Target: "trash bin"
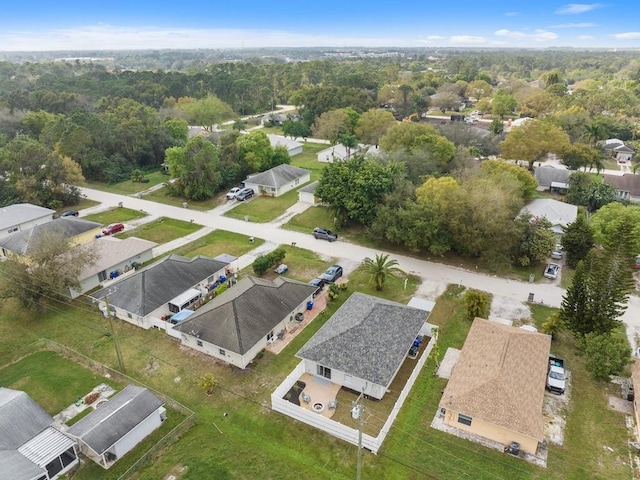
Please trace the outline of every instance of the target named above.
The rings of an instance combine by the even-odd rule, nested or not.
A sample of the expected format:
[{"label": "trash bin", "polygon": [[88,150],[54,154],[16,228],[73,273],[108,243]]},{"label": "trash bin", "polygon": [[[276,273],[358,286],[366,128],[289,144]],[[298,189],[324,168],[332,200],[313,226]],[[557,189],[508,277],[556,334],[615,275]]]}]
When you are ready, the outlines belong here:
[{"label": "trash bin", "polygon": [[529,293],[528,300],[529,303],[532,303],[534,300],[534,293]]},{"label": "trash bin", "polygon": [[249,215],[245,215],[244,217],[244,221],[247,222],[249,222],[250,218]]},{"label": "trash bin", "polygon": [[306,306],[307,310],[312,310],[314,302],[310,300],[308,301]]},{"label": "trash bin", "polygon": [[185,201],[182,205],[184,209],[188,208],[188,203],[186,202]]},{"label": "trash bin", "polygon": [[535,278],[535,274],[530,274],[529,277],[529,283],[534,283]]},{"label": "trash bin", "polygon": [[122,208],[123,206],[123,202],[119,202],[118,205],[119,208]]}]

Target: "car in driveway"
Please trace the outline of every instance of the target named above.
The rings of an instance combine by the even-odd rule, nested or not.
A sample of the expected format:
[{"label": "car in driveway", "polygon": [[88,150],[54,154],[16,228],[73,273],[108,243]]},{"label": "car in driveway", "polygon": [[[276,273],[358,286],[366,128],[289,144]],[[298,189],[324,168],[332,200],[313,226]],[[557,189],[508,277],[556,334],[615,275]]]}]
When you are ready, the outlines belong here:
[{"label": "car in driveway", "polygon": [[109,225],[102,230],[102,234],[105,235],[112,235],[117,233],[123,231],[125,227],[124,224],[120,223],[114,223]]},{"label": "car in driveway", "polygon": [[233,187],[235,188],[232,188],[227,192],[226,197],[228,200],[232,200],[235,199],[236,195],[241,191],[241,188],[237,187]]},{"label": "car in driveway", "polygon": [[553,263],[549,263],[548,265],[547,263],[544,273],[544,277],[551,279],[556,279],[560,269],[560,265]]},{"label": "car in driveway", "polygon": [[71,217],[69,216],[77,217],[79,216],[79,212],[76,210],[65,210],[67,211],[63,211],[59,216],[60,217]]},{"label": "car in driveway", "polygon": [[563,248],[561,244],[557,244],[553,251],[551,255],[551,258],[557,260],[561,260],[563,257]]},{"label": "car in driveway", "polygon": [[253,189],[251,188],[242,188],[235,196],[236,200],[241,201],[243,201],[253,197],[255,193]]},{"label": "car in driveway", "polygon": [[335,241],[339,238],[337,234],[325,228],[320,227],[316,227],[313,231],[313,235],[315,239],[322,239],[331,242]]},{"label": "car in driveway", "polygon": [[323,280],[327,283],[332,283],[339,279],[343,274],[343,268],[339,265],[335,264],[328,268],[320,277]]}]

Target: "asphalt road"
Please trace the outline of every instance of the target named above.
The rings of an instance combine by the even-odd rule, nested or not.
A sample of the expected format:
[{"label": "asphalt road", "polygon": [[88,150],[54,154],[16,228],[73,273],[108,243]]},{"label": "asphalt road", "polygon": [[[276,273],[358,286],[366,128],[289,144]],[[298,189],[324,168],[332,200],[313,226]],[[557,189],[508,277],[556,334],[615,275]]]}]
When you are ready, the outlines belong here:
[{"label": "asphalt road", "polygon": [[[253,223],[225,217],[221,214],[229,208],[224,206],[206,212],[191,210],[140,199],[134,197],[84,188],[80,191],[90,199],[101,203],[102,207],[95,207],[89,210],[117,206],[121,201],[124,207],[137,210],[142,210],[152,216],[158,217],[162,216],[187,221],[192,221],[205,227],[200,233],[192,234],[185,243],[216,229],[221,229],[265,239],[273,249],[280,244],[290,244],[295,241],[297,246],[311,250],[321,255],[339,258],[346,270],[352,269],[365,257],[374,257],[379,251],[344,241],[330,242],[315,239],[312,235],[281,229],[276,221],[269,223]],[[538,283],[530,283],[507,279],[413,257],[394,254],[390,256],[397,260],[401,269],[420,277],[423,282],[423,291],[442,291],[447,284],[458,284],[515,300],[525,302],[530,293],[534,293],[534,301],[557,307],[561,306],[562,297],[565,291],[554,282],[545,280]],[[623,320],[627,326],[627,335],[635,352],[636,344],[635,337],[640,334],[640,298],[633,294],[629,301],[627,310],[623,316]],[[86,214],[88,209],[81,213]]]}]

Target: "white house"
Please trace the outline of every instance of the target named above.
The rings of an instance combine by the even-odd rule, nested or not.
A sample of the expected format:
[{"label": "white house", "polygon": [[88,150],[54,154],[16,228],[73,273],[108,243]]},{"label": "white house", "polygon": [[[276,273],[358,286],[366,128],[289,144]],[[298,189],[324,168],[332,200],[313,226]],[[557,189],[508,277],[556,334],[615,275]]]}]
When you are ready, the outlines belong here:
[{"label": "white house", "polygon": [[245,187],[253,189],[256,194],[266,196],[277,197],[293,189],[310,181],[311,171],[287,164],[281,164],[267,171],[255,174],[249,175],[244,182]]},{"label": "white house", "polygon": [[317,288],[307,284],[279,276],[274,281],[248,276],[239,281],[233,288],[212,300],[185,320],[173,328],[180,336],[183,345],[207,354],[243,369],[270,343],[274,341],[281,332],[285,332],[297,323],[296,315],[305,311]]},{"label": "white house", "polygon": [[333,383],[365,394],[379,400],[384,396],[406,358],[417,337],[432,334],[426,320],[431,312],[356,292],[351,296],[298,352],[296,356],[303,360],[305,372],[329,380]]},{"label": "white house", "polygon": [[342,161],[346,160],[356,155],[360,154],[361,150],[360,146],[353,148],[351,148],[348,152],[345,146],[341,144],[337,144],[329,147],[317,153],[317,161],[327,163],[332,163],[337,160]]},{"label": "white house", "polygon": [[55,212],[54,210],[26,203],[21,203],[0,208],[0,239],[4,238],[15,232],[28,230],[38,225],[51,221]]},{"label": "white house", "polygon": [[303,187],[298,190],[298,197],[300,202],[308,203],[314,205],[318,203],[318,199],[315,195],[315,190],[319,183],[319,181],[314,181]]},{"label": "white house", "polygon": [[604,150],[606,155],[610,157],[615,158],[617,162],[622,163],[630,163],[635,152],[632,148],[626,145],[622,140],[616,138],[608,139],[598,143]]},{"label": "white house", "polygon": [[142,239],[132,237],[121,239],[109,236],[105,236],[98,239],[94,242],[78,247],[92,249],[95,254],[95,263],[85,266],[79,276],[80,290],[70,290],[69,295],[74,298],[97,287],[111,278],[112,271],[118,276],[124,273],[133,272],[137,266],[153,259],[152,249],[158,244]]},{"label": "white house", "polygon": [[528,212],[534,217],[545,217],[552,225],[552,230],[557,237],[561,238],[563,234],[563,228],[576,220],[577,216],[577,206],[551,199],[536,199],[524,206],[520,213]]},{"label": "white house", "polygon": [[102,311],[106,311],[106,300],[113,315],[132,324],[146,329],[156,327],[165,329],[169,326],[166,317],[198,302],[226,280],[230,263],[202,256],[191,259],[172,254],[160,261],[133,273],[90,295]]},{"label": "white house", "polygon": [[292,139],[283,136],[272,134],[266,134],[270,142],[272,148],[280,146],[285,147],[290,157],[297,155],[302,153],[304,145]]},{"label": "white house", "polygon": [[79,463],[75,440],[53,427],[54,419],[24,392],[0,387],[0,478],[4,480],[54,480]]},{"label": "white house", "polygon": [[166,418],[166,411],[163,401],[146,388],[129,385],[112,398],[68,429],[67,434],[78,441],[82,453],[104,468],[108,468],[121,458],[160,426]]}]

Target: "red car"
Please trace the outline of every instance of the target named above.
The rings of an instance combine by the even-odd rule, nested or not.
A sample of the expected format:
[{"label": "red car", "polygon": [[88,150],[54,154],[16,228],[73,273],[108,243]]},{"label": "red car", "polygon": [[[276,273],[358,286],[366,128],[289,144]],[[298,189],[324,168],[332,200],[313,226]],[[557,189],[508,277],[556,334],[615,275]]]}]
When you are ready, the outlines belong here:
[{"label": "red car", "polygon": [[102,234],[105,235],[112,235],[121,231],[125,228],[124,224],[120,223],[115,223],[109,225],[105,228],[102,230]]}]

